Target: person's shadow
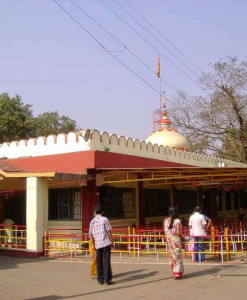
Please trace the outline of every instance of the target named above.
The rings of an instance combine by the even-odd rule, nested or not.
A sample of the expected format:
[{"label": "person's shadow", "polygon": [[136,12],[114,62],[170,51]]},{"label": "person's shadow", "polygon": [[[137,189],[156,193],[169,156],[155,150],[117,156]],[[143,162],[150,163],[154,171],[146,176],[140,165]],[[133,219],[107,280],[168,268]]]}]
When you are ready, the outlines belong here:
[{"label": "person's shadow", "polygon": [[[114,274],[113,275],[114,282],[119,283],[127,282],[140,279],[151,277],[156,275],[160,272],[156,271],[146,273],[142,273],[144,272],[148,270],[149,269],[139,269],[141,270],[137,270],[120,273]],[[118,279],[118,278],[122,278],[123,279]],[[116,279],[118,280],[115,280]]]}]

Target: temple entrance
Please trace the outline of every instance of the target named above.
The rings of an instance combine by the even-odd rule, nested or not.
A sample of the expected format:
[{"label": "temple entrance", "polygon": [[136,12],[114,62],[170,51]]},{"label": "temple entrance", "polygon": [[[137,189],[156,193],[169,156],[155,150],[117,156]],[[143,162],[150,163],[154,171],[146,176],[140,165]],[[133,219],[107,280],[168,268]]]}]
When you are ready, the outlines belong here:
[{"label": "temple entrance", "polygon": [[2,193],[0,198],[1,208],[1,217],[0,224],[1,222],[2,224],[5,219],[9,219],[13,220],[15,224],[22,225],[26,225],[26,195],[24,191],[20,191],[14,192],[8,191],[10,192]]}]

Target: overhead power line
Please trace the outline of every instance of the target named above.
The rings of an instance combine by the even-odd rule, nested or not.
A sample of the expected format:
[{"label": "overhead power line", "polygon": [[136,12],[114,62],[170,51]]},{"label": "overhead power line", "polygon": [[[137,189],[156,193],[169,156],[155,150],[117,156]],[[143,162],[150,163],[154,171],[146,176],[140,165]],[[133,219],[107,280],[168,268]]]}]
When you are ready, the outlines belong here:
[{"label": "overhead power line", "polygon": [[205,91],[196,81],[187,74],[180,68],[175,64],[166,56],[156,47],[152,44],[137,31],[131,26],[122,18],[112,9],[106,4],[101,0],[97,0],[99,1],[109,10],[118,18],[124,23],[133,31],[140,37],[148,44],[154,49],[163,57],[167,60],[177,69],[189,79],[202,90]]},{"label": "overhead power line", "polygon": [[164,48],[183,65],[186,69],[190,71],[193,75],[198,76],[198,74],[197,74],[188,66],[178,57],[168,48],[150,31],[143,26],[135,17],[128,12],[128,10],[127,10],[115,0],[113,1],[123,10],[142,28],[149,34]]},{"label": "overhead power line", "polygon": [[[78,5],[72,0],[68,0],[76,7],[91,20],[104,31],[108,34],[119,43],[136,59],[142,64],[156,76],[157,75],[156,72],[142,60],[132,51],[121,41],[115,36],[100,24],[87,13]],[[172,89],[177,92],[177,89],[170,84],[170,83],[165,80],[160,76],[160,80],[165,83]]]},{"label": "overhead power line", "polygon": [[189,58],[177,47],[163,34],[150,22],[140,13],[137,11],[138,10],[126,0],[122,0],[125,1],[139,16],[143,19],[144,19],[147,24],[148,24],[158,33],[173,47],[188,61],[199,71],[202,73],[205,73]]},{"label": "overhead power line", "polygon": [[61,10],[63,10],[78,26],[83,30],[95,41],[99,44],[102,48],[103,49],[120,63],[127,69],[132,73],[146,84],[158,94],[160,95],[160,91],[159,91],[149,83],[133,70],[118,58],[104,47],[102,43],[101,43],[85,28],[71,15],[68,11],[55,0],[52,0],[55,4],[59,6]]}]

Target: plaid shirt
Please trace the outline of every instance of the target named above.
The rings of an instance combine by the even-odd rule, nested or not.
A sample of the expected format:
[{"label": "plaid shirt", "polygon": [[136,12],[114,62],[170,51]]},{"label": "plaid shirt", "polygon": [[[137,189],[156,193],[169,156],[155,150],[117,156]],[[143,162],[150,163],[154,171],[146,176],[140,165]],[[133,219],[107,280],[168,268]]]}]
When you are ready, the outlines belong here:
[{"label": "plaid shirt", "polygon": [[111,244],[111,242],[108,236],[107,232],[112,229],[108,219],[99,214],[94,217],[94,218],[90,223],[89,231],[89,235],[93,237],[95,242],[95,249],[97,249],[105,247]]}]

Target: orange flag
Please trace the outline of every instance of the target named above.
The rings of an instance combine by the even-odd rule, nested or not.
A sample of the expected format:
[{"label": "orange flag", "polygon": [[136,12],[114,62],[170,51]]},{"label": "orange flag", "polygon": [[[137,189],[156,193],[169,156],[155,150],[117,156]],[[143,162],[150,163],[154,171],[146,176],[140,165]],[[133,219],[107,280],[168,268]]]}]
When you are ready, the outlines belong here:
[{"label": "orange flag", "polygon": [[160,77],[160,55],[158,55],[158,60],[157,64],[156,73],[159,79]]}]

